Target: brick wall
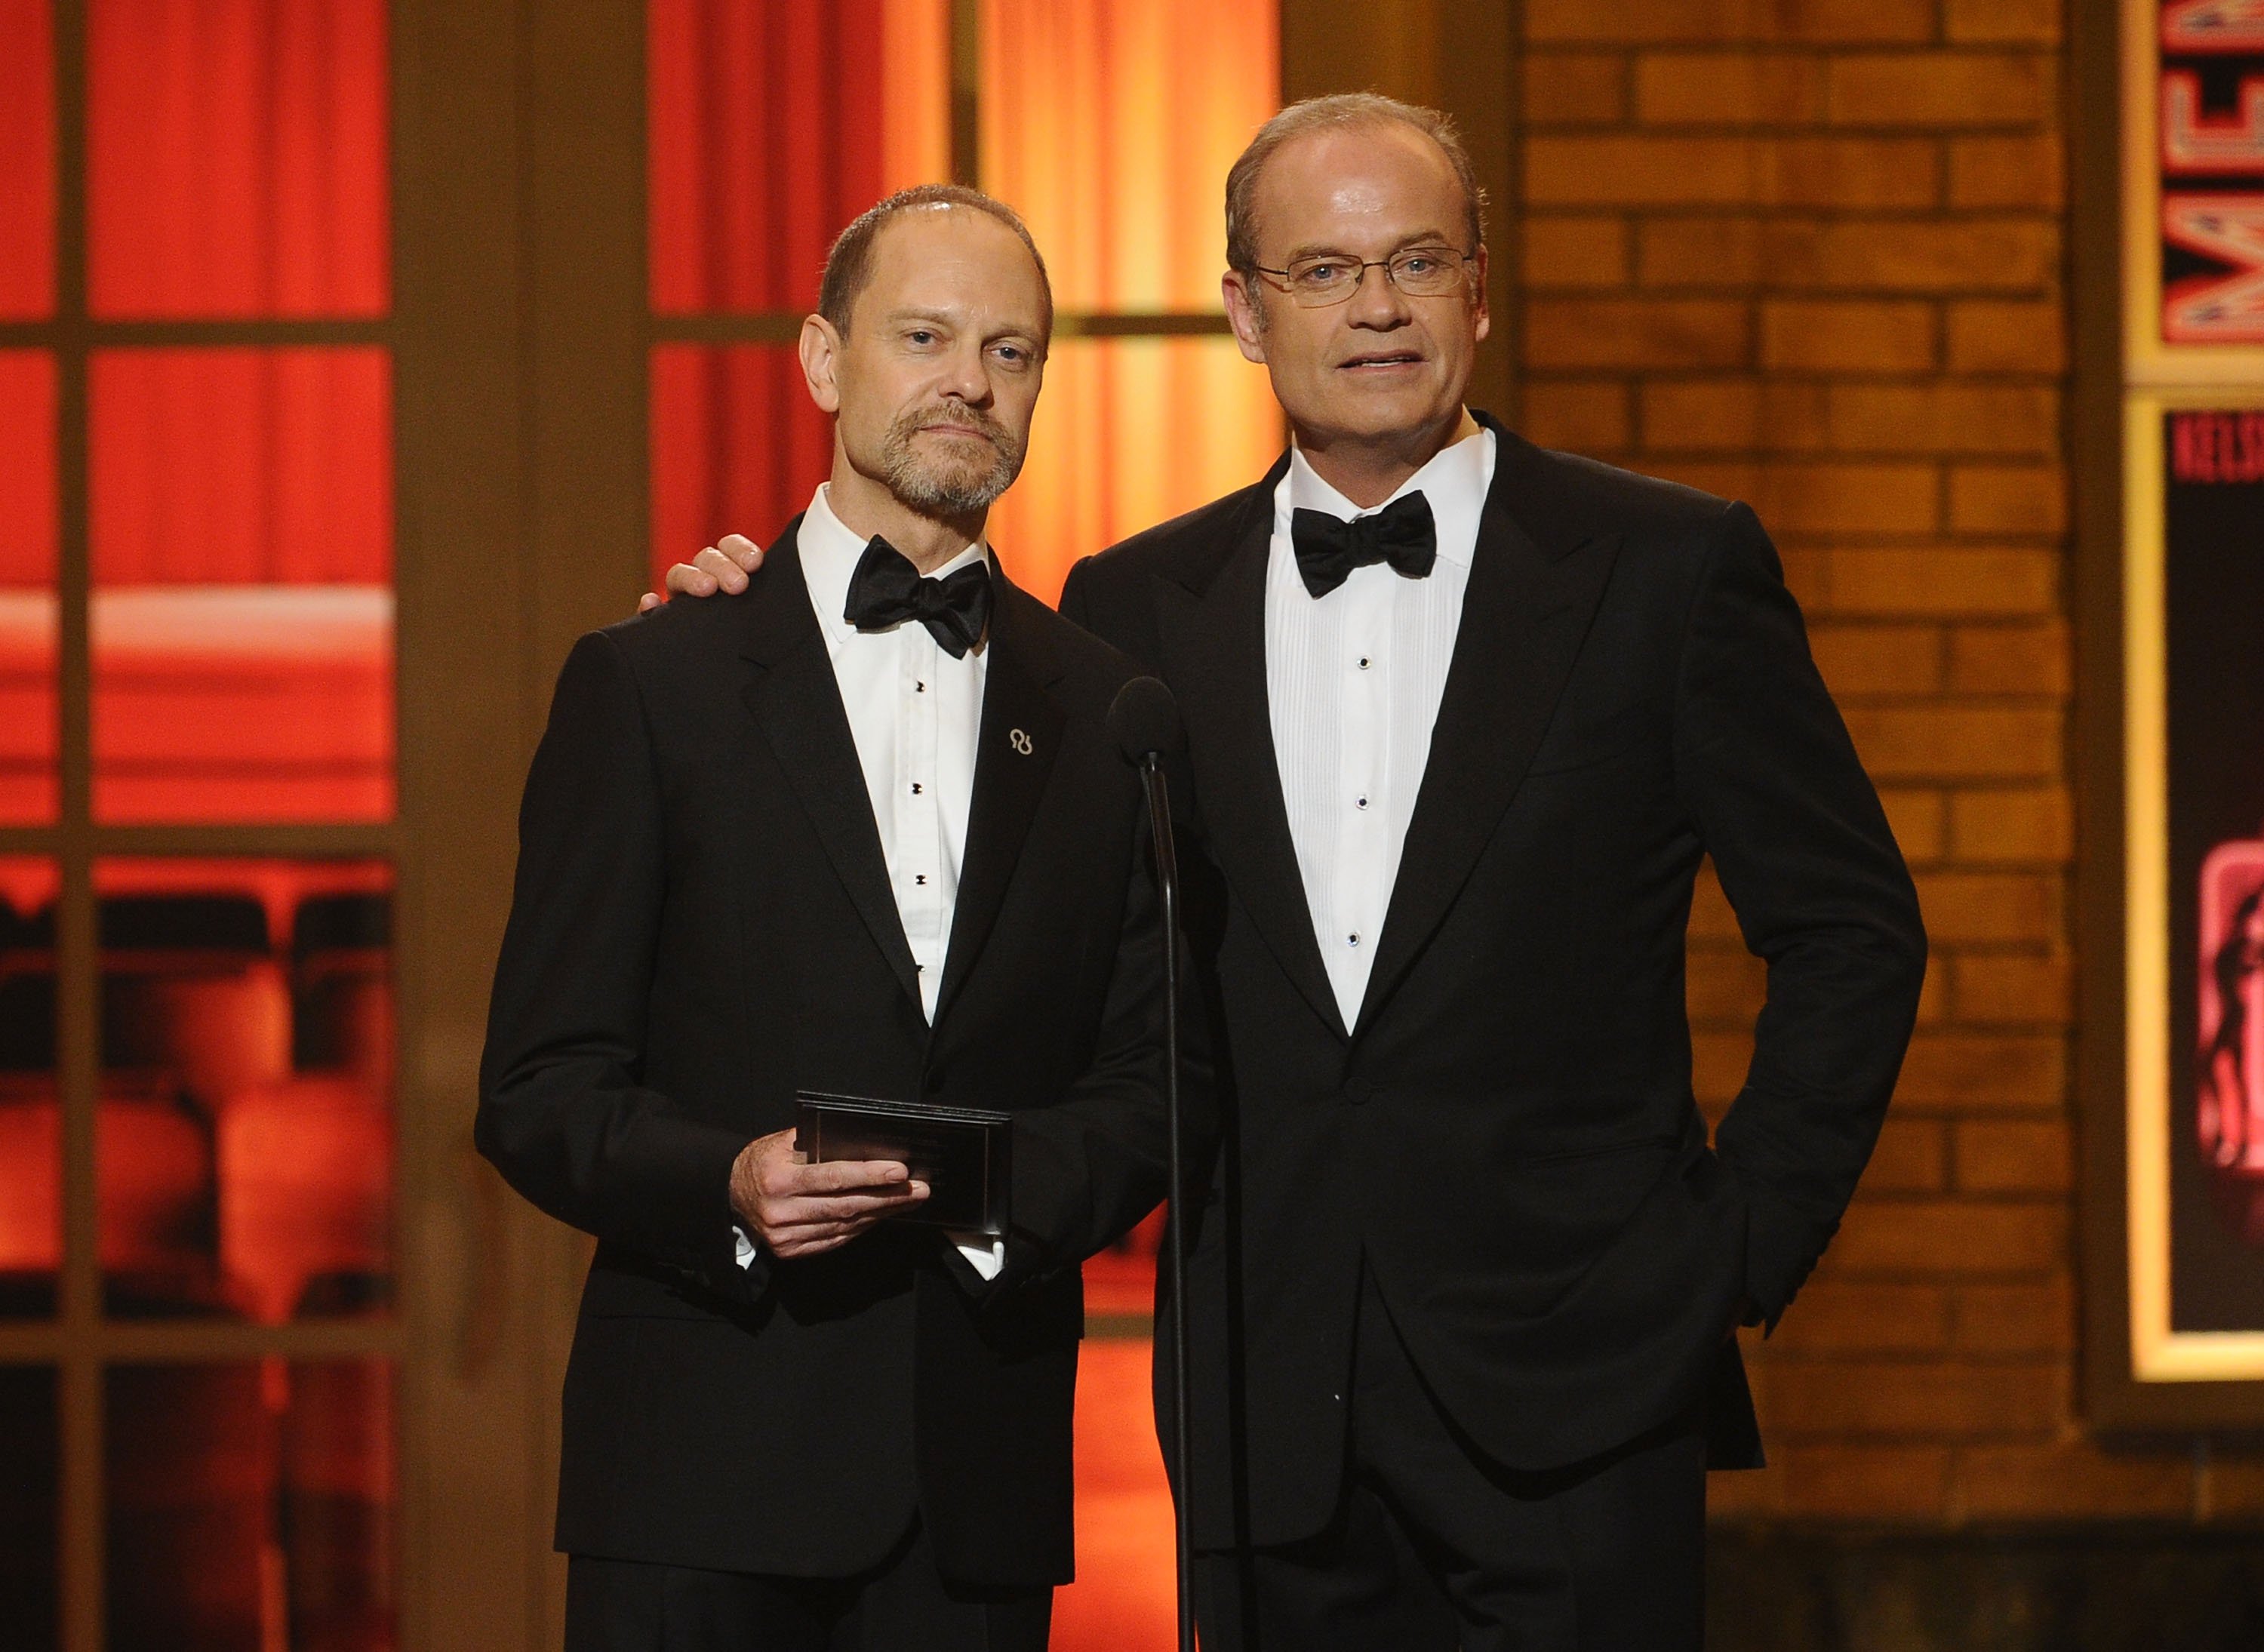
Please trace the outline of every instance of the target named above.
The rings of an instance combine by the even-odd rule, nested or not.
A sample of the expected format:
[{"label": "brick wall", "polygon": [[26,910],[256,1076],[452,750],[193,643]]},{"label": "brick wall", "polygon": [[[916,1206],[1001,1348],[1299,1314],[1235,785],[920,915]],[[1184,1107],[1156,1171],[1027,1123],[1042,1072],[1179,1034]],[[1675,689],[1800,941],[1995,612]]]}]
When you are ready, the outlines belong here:
[{"label": "brick wall", "polygon": [[[1716,1513],[1886,1518],[1934,1525],[2098,1516],[2214,1519],[2264,1507],[2264,1474],[2187,1451],[2107,1451],[2089,1441],[2077,1409],[2070,1025],[2069,571],[2062,430],[2066,351],[2062,0],[1525,0],[1522,427],[1535,438],[1750,501],[1776,536],[1818,653],[1915,871],[1935,947],[1919,1032],[1881,1145],[1840,1238],[1773,1341],[1747,1343],[1774,1464],[1763,1474],[1716,1477]],[[1741,1082],[1762,982],[1717,889],[1707,888],[1695,918],[1690,992],[1702,1099],[1718,1107]]]}]

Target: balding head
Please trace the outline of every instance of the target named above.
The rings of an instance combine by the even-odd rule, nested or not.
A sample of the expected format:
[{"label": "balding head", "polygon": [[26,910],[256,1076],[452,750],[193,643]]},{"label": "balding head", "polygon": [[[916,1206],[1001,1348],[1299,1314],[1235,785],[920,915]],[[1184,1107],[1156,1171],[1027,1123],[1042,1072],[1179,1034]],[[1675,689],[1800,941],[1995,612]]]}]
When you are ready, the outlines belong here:
[{"label": "balding head", "polygon": [[821,283],[817,311],[845,337],[848,336],[854,302],[872,279],[874,246],[883,228],[906,214],[966,210],[983,213],[1013,231],[1029,254],[1044,292],[1046,324],[1049,333],[1053,300],[1045,263],[1023,221],[1009,206],[980,191],[959,185],[931,184],[900,191],[867,209],[840,233],[829,252]]},{"label": "balding head", "polygon": [[1485,195],[1453,120],[1444,112],[1370,92],[1327,95],[1304,100],[1283,109],[1261,127],[1230,170],[1224,192],[1228,267],[1248,274],[1259,263],[1257,212],[1259,178],[1269,158],[1288,143],[1310,134],[1382,124],[1411,127],[1435,143],[1454,171],[1465,200],[1468,238],[1464,250],[1484,245]]}]

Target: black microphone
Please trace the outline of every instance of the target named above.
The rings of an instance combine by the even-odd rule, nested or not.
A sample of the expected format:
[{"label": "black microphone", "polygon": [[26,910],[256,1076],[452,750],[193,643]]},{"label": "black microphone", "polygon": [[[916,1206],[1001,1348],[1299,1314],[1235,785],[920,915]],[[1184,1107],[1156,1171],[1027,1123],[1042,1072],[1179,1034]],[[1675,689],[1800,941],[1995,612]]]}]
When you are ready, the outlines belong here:
[{"label": "black microphone", "polygon": [[1125,683],[1117,694],[1107,714],[1108,729],[1128,760],[1138,765],[1151,756],[1167,762],[1177,757],[1185,746],[1184,732],[1174,698],[1167,685],[1155,677],[1138,677]]},{"label": "black microphone", "polygon": [[1165,1077],[1169,1170],[1168,1264],[1172,1292],[1173,1442],[1179,1478],[1174,1499],[1179,1652],[1194,1652],[1190,1514],[1191,1486],[1188,1360],[1186,1296],[1185,1169],[1179,1078],[1179,891],[1175,852],[1165,764],[1182,757],[1186,739],[1175,700],[1168,686],[1153,676],[1131,678],[1120,689],[1108,713],[1108,728],[1126,757],[1141,772],[1151,827],[1161,911],[1164,954]]}]

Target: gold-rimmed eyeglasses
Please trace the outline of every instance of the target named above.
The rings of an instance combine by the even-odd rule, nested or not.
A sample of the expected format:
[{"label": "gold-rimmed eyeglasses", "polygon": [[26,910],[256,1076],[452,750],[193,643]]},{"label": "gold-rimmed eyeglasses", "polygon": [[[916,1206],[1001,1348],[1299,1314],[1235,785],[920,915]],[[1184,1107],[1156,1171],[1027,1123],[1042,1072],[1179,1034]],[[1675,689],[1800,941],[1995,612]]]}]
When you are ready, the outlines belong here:
[{"label": "gold-rimmed eyeglasses", "polygon": [[1387,282],[1407,296],[1440,296],[1458,290],[1476,250],[1465,252],[1446,246],[1423,246],[1401,250],[1384,260],[1361,260],[1346,254],[1323,253],[1295,259],[1282,270],[1253,265],[1254,272],[1269,277],[1302,308],[1323,308],[1347,301],[1361,288],[1368,268],[1382,269]]}]

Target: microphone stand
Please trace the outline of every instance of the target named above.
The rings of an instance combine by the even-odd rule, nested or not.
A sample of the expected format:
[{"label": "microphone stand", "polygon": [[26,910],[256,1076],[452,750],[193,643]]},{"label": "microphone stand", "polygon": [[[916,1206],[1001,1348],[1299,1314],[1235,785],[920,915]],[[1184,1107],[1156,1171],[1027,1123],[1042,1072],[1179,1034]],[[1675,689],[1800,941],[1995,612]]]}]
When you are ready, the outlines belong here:
[{"label": "microphone stand", "polygon": [[1168,1264],[1172,1301],[1173,1447],[1179,1476],[1174,1502],[1179,1652],[1195,1652],[1192,1583],[1190,1429],[1186,1266],[1186,1199],[1180,1085],[1179,1021],[1179,888],[1166,782],[1158,752],[1143,754],[1139,763],[1151,823],[1164,933],[1165,1083],[1169,1170]]}]

